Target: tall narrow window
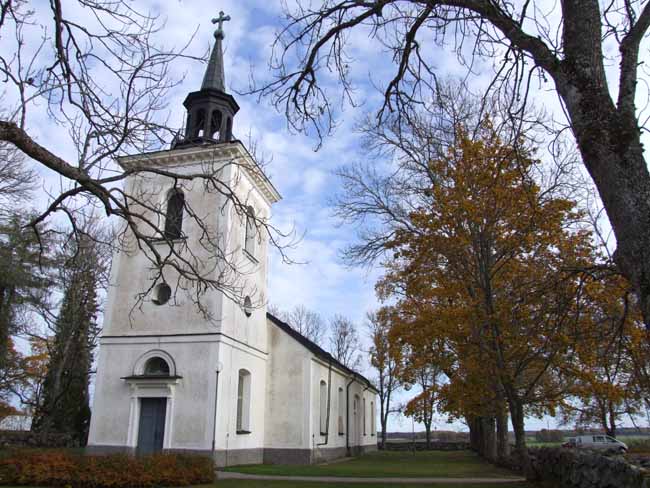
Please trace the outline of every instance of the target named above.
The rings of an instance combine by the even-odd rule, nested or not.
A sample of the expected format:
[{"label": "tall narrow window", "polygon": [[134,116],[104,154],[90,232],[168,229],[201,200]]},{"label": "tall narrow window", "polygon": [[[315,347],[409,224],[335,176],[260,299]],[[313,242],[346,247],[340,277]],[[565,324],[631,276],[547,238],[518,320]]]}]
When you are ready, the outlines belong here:
[{"label": "tall narrow window", "polygon": [[241,369],[239,372],[237,396],[237,416],[236,429],[238,434],[243,434],[250,433],[250,403],[251,381],[251,375],[247,370]]},{"label": "tall narrow window", "polygon": [[252,256],[254,256],[254,249],[255,227],[255,215],[254,210],[250,205],[247,209],[246,219],[245,238],[245,250]]},{"label": "tall narrow window", "polygon": [[231,141],[232,139],[232,119],[230,118],[227,119],[226,134],[226,141]]},{"label": "tall narrow window", "polygon": [[169,193],[167,201],[167,205],[165,227],[165,237],[169,239],[179,239],[182,235],[182,228],[183,212],[185,200],[183,192],[177,189],[173,189]]},{"label": "tall narrow window", "polygon": [[344,421],[346,409],[345,401],[344,392],[343,388],[339,388],[338,391],[338,434],[343,435],[345,431],[344,428]]},{"label": "tall narrow window", "polygon": [[327,385],[325,381],[320,381],[320,398],[319,396],[320,403],[320,431],[321,435],[326,435],[328,431],[327,427]]},{"label": "tall narrow window", "polygon": [[193,125],[194,123],[191,136],[195,138],[196,137],[204,137],[204,131],[206,114],[204,109],[199,109],[196,115],[191,118]]},{"label": "tall narrow window", "polygon": [[371,434],[372,436],[376,435],[376,417],[375,404],[373,400],[370,405],[371,405],[370,412],[370,428]]},{"label": "tall narrow window", "polygon": [[367,435],[366,426],[366,400],[367,399],[363,398],[363,405],[362,403],[363,410],[362,414],[363,430],[363,434],[364,436]]},{"label": "tall narrow window", "polygon": [[222,121],[222,113],[218,110],[213,110],[211,114],[210,121],[210,132],[208,135],[210,138],[218,140],[220,139],[220,133]]}]

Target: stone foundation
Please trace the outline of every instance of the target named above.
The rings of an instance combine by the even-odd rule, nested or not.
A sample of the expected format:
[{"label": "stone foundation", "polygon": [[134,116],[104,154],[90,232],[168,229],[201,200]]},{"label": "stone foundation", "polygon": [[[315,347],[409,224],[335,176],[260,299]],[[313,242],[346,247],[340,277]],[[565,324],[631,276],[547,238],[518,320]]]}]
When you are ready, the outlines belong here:
[{"label": "stone foundation", "polygon": [[[342,458],[348,455],[347,447],[340,447],[328,448],[324,446],[313,450],[307,449],[263,448],[231,450],[218,450],[214,452],[207,450],[167,449],[164,452],[194,455],[214,456],[215,466],[220,467],[251,464],[271,464],[306,465],[326,462]],[[135,455],[136,451],[132,448],[117,446],[107,446],[95,445],[85,447],[85,452],[90,455],[105,455],[123,453]],[[377,450],[377,445],[351,447],[351,456],[357,456]]]},{"label": "stone foundation", "polygon": [[263,464],[279,464],[302,465],[312,464],[312,451],[307,449],[294,449],[272,448],[264,448]]},{"label": "stone foundation", "polygon": [[226,450],[216,450],[214,459],[216,467],[221,467],[251,464],[262,464],[264,461],[264,449],[260,448],[255,448],[253,449],[239,449],[224,451]]}]

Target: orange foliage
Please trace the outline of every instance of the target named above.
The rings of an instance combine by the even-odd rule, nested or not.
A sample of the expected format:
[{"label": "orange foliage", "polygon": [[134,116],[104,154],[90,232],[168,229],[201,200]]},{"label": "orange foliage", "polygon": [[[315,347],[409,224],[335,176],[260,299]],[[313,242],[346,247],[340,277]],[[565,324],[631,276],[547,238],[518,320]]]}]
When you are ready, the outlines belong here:
[{"label": "orange foliage", "polygon": [[21,451],[0,460],[0,485],[69,486],[73,488],[116,488],[166,486],[181,486],[212,483],[214,479],[214,467],[211,458],[173,454],[158,454],[150,456],[136,457],[124,455],[91,456],[73,455],[60,451]]},{"label": "orange foliage", "polygon": [[[573,202],[541,190],[531,175],[536,163],[532,151],[503,143],[488,120],[480,128],[478,137],[473,138],[461,127],[457,127],[456,142],[443,157],[429,162],[429,171],[437,176],[436,184],[427,190],[426,203],[411,213],[409,229],[398,231],[390,246],[394,259],[385,264],[389,272],[377,286],[381,298],[397,299],[392,339],[407,345],[423,360],[440,366],[450,381],[439,390],[440,401],[445,409],[456,415],[492,415],[497,391],[503,391],[512,410],[523,421],[523,406],[531,413],[553,412],[567,386],[558,371],[562,363],[570,356],[574,335],[582,325],[580,291],[586,285],[579,270],[591,267],[596,256],[589,232],[578,225],[581,217]],[[523,423],[518,431],[523,436]]]}]

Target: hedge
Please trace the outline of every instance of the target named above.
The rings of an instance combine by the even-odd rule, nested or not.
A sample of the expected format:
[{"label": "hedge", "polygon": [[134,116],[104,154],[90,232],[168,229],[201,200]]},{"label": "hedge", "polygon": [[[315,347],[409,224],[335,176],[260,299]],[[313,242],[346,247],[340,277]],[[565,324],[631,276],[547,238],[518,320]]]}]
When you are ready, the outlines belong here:
[{"label": "hedge", "polygon": [[17,451],[10,456],[0,460],[0,485],[27,485],[81,488],[113,488],[171,486],[181,486],[212,483],[215,479],[213,461],[208,457],[173,454],[160,454],[138,457],[120,454],[101,456],[88,456],[71,454],[61,451]]}]

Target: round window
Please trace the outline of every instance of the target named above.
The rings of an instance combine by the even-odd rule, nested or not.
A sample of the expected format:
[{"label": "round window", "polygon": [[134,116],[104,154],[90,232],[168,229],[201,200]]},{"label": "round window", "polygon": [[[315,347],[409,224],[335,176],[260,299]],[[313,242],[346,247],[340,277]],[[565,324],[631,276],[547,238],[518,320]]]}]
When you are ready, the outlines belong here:
[{"label": "round window", "polygon": [[153,293],[153,297],[152,302],[157,305],[162,305],[168,302],[171,297],[171,288],[165,283],[160,283],[154,287]]},{"label": "round window", "polygon": [[251,317],[253,309],[252,304],[252,302],[249,296],[246,296],[244,300],[244,312],[247,317]]}]

